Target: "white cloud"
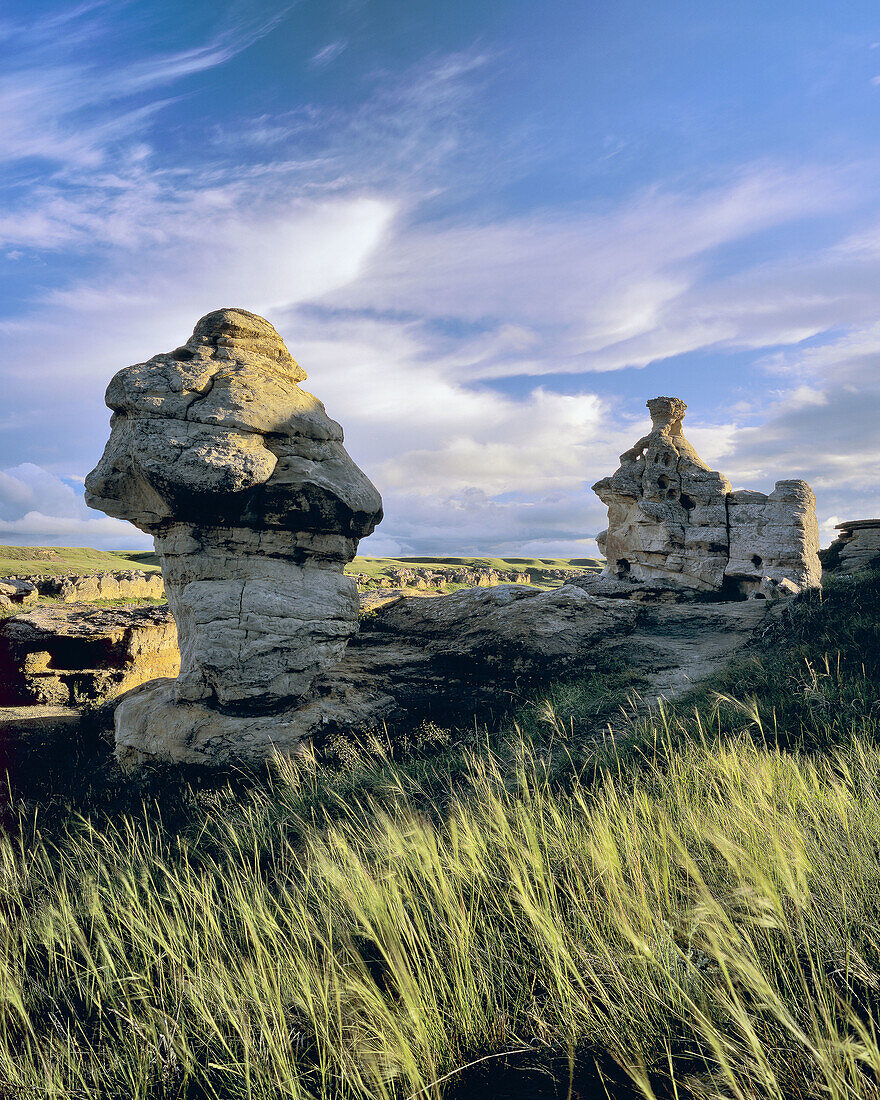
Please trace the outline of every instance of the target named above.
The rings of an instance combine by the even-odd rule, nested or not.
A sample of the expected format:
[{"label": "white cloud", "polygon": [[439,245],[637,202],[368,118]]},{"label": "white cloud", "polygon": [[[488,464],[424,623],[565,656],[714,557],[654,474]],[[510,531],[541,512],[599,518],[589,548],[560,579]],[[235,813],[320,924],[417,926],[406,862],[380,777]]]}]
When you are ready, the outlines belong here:
[{"label": "white cloud", "polygon": [[329,303],[348,308],[407,311],[415,316],[501,329],[515,323],[538,336],[527,350],[504,349],[493,359],[461,364],[470,374],[484,378],[523,373],[576,372],[643,366],[654,360],[712,345],[797,340],[816,332],[816,311],[802,318],[779,293],[767,297],[766,288],[728,300],[731,280],[706,280],[705,269],[713,251],[775,226],[842,206],[847,190],[842,181],[818,172],[791,173],[767,168],[746,171],[729,185],[694,194],[650,190],[601,213],[533,216],[486,224],[433,224],[427,227],[400,226],[390,245],[375,253],[359,280],[330,295]]},{"label": "white cloud", "polygon": [[94,512],[86,506],[82,496],[57,476],[31,462],[0,471],[0,539],[19,545],[81,545],[99,548],[150,548],[152,540],[129,524]]},{"label": "white cloud", "polygon": [[322,68],[332,63],[347,47],[347,42],[344,40],[337,40],[330,43],[317,52],[311,59],[310,64],[315,68]]},{"label": "white cloud", "polygon": [[63,401],[86,384],[98,396],[103,384],[121,367],[183,343],[199,316],[222,306],[237,306],[266,314],[337,286],[354,277],[395,213],[389,203],[365,197],[313,203],[291,201],[286,208],[270,205],[247,212],[202,206],[181,213],[164,227],[168,239],[130,251],[119,249],[100,277],[49,293],[30,317],[7,327],[2,363],[11,394],[33,405],[33,366],[38,361],[43,382],[52,381],[53,391],[45,395],[45,402]]}]

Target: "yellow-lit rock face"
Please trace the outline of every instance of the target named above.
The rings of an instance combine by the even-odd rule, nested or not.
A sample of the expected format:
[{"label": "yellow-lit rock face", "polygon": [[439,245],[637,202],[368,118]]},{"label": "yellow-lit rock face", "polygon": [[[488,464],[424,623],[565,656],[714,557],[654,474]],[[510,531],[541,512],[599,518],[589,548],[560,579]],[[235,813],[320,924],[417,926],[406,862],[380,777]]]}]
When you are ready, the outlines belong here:
[{"label": "yellow-lit rock face", "polygon": [[[186,345],[120,371],[109,384],[106,401],[113,413],[110,438],[99,464],[86,480],[86,503],[152,533],[161,560],[167,595],[180,632],[181,672],[169,692],[140,697],[151,714],[136,716],[139,696],[125,707],[125,720],[142,729],[147,721],[179,728],[182,716],[157,713],[171,706],[194,704],[218,709],[218,724],[210,722],[216,758],[235,754],[242,727],[229,725],[231,742],[223,743],[223,713],[235,711],[237,718],[283,712],[303,698],[315,677],[339,660],[357,624],[358,603],[355,582],[342,574],[361,537],[370,534],[382,516],[380,495],[343,449],[343,433],[317,398],[298,387],[306,376],[269,322],[243,310],[223,309],[201,318]],[[254,755],[254,737],[248,737],[249,755]]]},{"label": "yellow-lit rock face", "polygon": [[621,463],[615,474],[596,483],[592,488],[608,508],[608,528],[598,539],[608,561],[602,577],[606,587],[625,589],[648,585],[682,591],[728,592],[732,597],[785,595],[820,582],[815,497],[806,482],[794,480],[778,481],[772,494],[733,490],[726,477],[708,467],[683,435],[682,423],[687,406],[679,398],[659,397],[646,402],[652,417],[652,430],[619,458]]},{"label": "yellow-lit rock face", "polygon": [[156,677],[174,677],[180,669],[176,625],[165,606],[101,608],[77,604],[66,607],[42,607],[0,623],[0,701],[4,706],[33,704],[73,706],[110,700]]}]

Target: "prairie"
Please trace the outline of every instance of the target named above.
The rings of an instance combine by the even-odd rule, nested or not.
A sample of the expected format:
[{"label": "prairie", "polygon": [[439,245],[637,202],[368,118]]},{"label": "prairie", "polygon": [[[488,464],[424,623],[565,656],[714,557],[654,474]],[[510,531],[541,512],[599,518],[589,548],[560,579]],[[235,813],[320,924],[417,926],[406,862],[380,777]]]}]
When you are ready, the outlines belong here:
[{"label": "prairie", "polygon": [[[880,614],[880,573],[836,581],[794,600],[761,642],[716,680],[670,708],[637,709],[625,667],[545,686],[493,729],[416,730],[404,745],[381,736],[332,757],[277,758],[264,774],[154,775],[132,784],[82,750],[54,762],[51,782],[9,774],[5,830],[0,840],[3,922],[0,926],[0,1073],[8,1096],[97,1097],[576,1097],[874,1097],[880,1081],[880,1044],[876,1031],[880,975]],[[620,704],[604,738],[581,734],[598,698]]]}]

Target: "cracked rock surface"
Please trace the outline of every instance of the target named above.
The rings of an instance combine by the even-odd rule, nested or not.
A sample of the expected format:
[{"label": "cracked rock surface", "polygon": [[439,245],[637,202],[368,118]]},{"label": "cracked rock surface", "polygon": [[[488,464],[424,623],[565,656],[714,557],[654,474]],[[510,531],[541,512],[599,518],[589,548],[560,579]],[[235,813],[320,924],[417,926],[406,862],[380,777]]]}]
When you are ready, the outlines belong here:
[{"label": "cracked rock surface", "polygon": [[596,538],[607,560],[597,591],[627,595],[644,586],[683,592],[714,592],[734,598],[784,596],[820,583],[819,542],[814,495],[806,481],[779,480],[770,495],[748,490],[733,491],[725,475],[710,469],[683,435],[682,423],[687,406],[677,397],[660,397],[647,401],[653,429],[620,457],[620,467],[613,475],[594,484],[593,489],[608,508],[608,529]]},{"label": "cracked rock surface", "polygon": [[184,346],[118,372],[109,385],[105,401],[112,410],[111,435],[99,464],[86,480],[86,503],[153,535],[180,641],[181,674],[157,692],[152,684],[128,695],[115,716],[119,757],[137,760],[149,735],[151,752],[183,759],[192,748],[208,760],[266,755],[273,743],[291,748],[301,733],[285,735],[280,717],[298,706],[317,675],[337,663],[358,623],[357,584],[342,572],[355,553],[359,539],[372,532],[382,515],[380,494],[345,452],[341,427],[328,417],[321,402],[298,386],[306,377],[269,321],[240,309],[221,309],[202,318]]},{"label": "cracked rock surface", "polygon": [[858,572],[862,568],[880,563],[880,519],[861,519],[837,524],[836,528],[840,533],[828,548],[820,552],[824,572],[848,575]]}]

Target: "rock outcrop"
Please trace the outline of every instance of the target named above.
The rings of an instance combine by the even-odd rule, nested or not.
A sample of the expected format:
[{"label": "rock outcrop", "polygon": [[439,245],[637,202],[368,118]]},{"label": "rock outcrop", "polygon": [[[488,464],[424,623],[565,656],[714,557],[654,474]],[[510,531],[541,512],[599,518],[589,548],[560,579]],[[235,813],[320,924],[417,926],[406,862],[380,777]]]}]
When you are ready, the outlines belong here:
[{"label": "rock outcrop", "polygon": [[156,677],[175,676],[180,666],[174,618],[166,607],[97,608],[73,605],[69,607],[40,608],[0,622],[0,706],[46,705],[68,707],[106,701]]},{"label": "rock outcrop", "polygon": [[608,529],[596,538],[607,560],[599,590],[628,595],[639,589],[716,593],[734,598],[786,595],[821,583],[815,498],[807,482],[796,480],[778,481],[772,494],[733,490],[727,478],[705,464],[681,432],[686,404],[678,398],[660,397],[647,401],[653,429],[622,456],[615,474],[596,483],[592,488],[608,507]]},{"label": "rock outcrop", "polygon": [[550,591],[511,585],[469,590],[429,599],[406,595],[369,614],[341,663],[320,680],[322,689],[337,697],[368,698],[375,714],[382,708],[387,719],[409,721],[424,716],[453,722],[470,721],[475,711],[500,713],[523,691],[565,675],[586,674],[600,661],[613,657],[648,675],[659,693],[669,698],[722,667],[734,652],[743,647],[779,604],[750,602],[672,605],[595,597],[578,581]]},{"label": "rock outcrop", "polygon": [[133,570],[122,570],[85,574],[58,574],[34,575],[24,578],[14,576],[0,578],[0,594],[5,594],[9,584],[27,592],[27,598],[17,602],[33,602],[39,597],[54,599],[65,603],[84,602],[96,602],[120,599],[161,599],[164,595],[164,585],[161,573],[153,571]]},{"label": "rock outcrop", "polygon": [[360,539],[371,532],[382,516],[380,495],[344,450],[342,428],[327,417],[321,402],[298,387],[306,376],[269,322],[243,310],[223,309],[203,317],[184,346],[118,372],[107,389],[106,402],[113,411],[110,438],[99,464],[86,480],[86,503],[152,534],[162,567],[167,597],[178,627],[181,655],[180,676],[130,692],[115,713],[119,757],[136,761],[143,750],[180,759],[194,753],[208,762],[265,756],[275,747],[292,750],[321,718],[320,707],[309,709],[307,697],[315,678],[338,662],[358,621],[356,582],[342,573]]},{"label": "rock outcrop", "polygon": [[[530,577],[527,572],[519,570],[503,571],[487,567],[475,567],[471,569],[444,567],[433,569],[420,566],[406,567],[392,567],[387,567],[377,576],[356,573],[352,574],[360,589],[371,587],[398,589],[409,588],[424,590],[439,590],[450,584],[458,584],[470,587],[490,587],[502,584],[530,584]],[[566,574],[565,570],[555,570],[558,575]]]},{"label": "rock outcrop", "polygon": [[864,520],[847,521],[836,526],[841,533],[827,549],[820,551],[823,572],[845,575],[850,575],[867,566],[880,563],[880,519],[862,519]]},{"label": "rock outcrop", "polygon": [[39,592],[36,585],[29,579],[14,577],[0,578],[0,609],[7,610],[22,606],[26,606],[36,602],[39,596]]}]

